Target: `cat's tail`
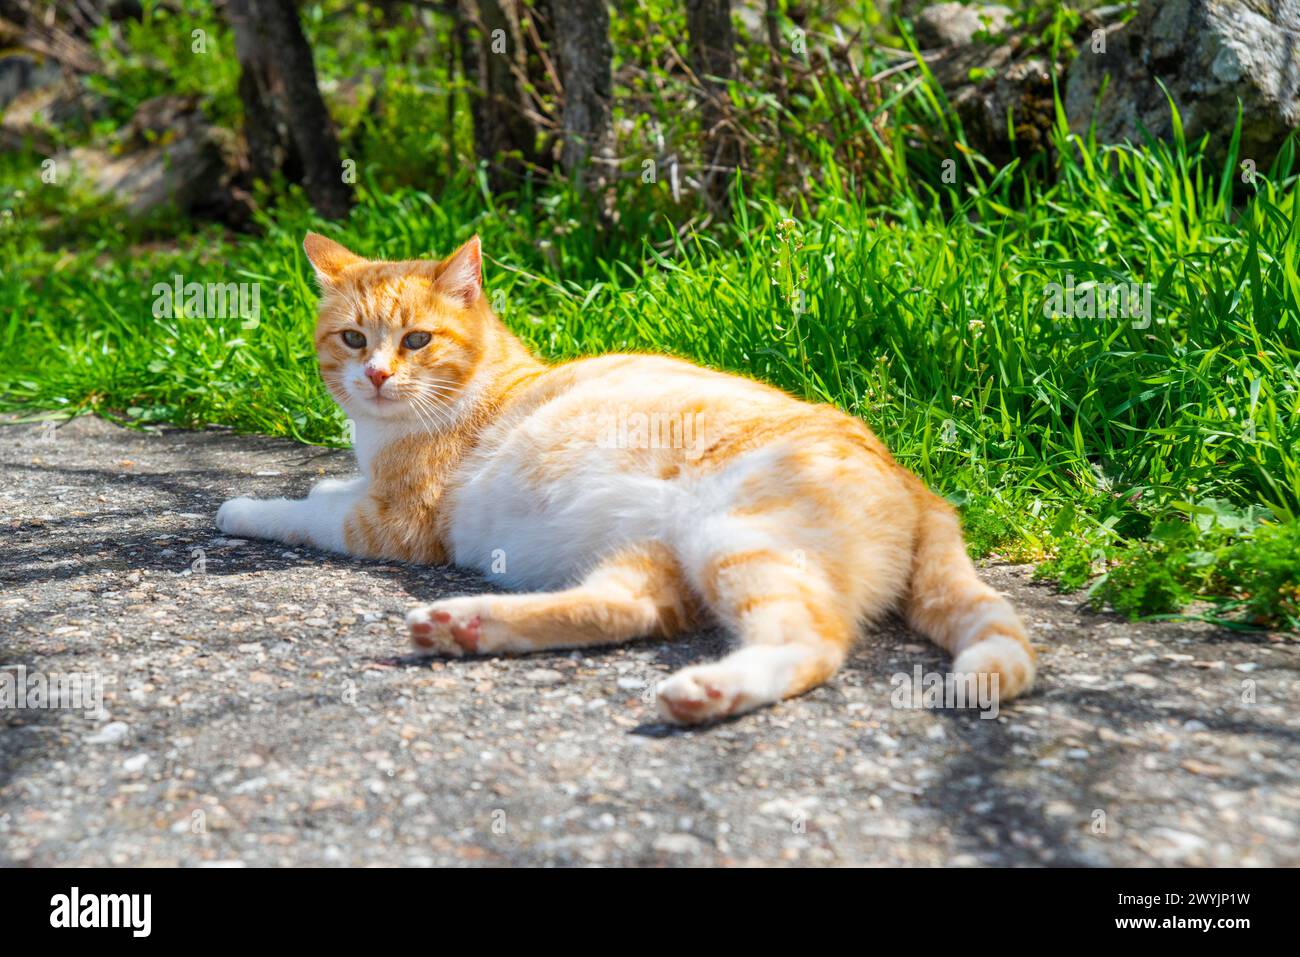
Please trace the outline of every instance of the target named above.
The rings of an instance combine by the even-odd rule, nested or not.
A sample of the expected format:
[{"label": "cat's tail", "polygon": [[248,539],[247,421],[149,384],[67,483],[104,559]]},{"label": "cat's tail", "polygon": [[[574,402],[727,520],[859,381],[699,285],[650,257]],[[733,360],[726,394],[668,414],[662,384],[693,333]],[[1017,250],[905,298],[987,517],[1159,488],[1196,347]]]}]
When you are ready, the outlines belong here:
[{"label": "cat's tail", "polygon": [[954,656],[953,670],[957,675],[978,674],[998,675],[998,695],[1003,701],[1029,690],[1035,675],[1035,653],[1027,638],[1025,628],[1011,605],[998,592],[980,580],[965,548],[960,523],[954,509],[927,489],[919,489],[923,501],[913,559],[911,590],[903,608],[910,625]]}]

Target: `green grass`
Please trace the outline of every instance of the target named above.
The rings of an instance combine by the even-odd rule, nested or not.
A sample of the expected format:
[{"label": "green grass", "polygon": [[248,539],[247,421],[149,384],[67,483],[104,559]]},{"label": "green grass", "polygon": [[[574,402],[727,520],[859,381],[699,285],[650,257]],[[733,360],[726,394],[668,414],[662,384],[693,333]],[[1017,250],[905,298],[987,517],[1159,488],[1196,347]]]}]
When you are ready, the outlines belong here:
[{"label": "green grass", "polygon": [[[864,117],[875,158],[852,177],[836,143],[823,144],[815,176],[794,192],[761,175],[736,185],[733,219],[700,232],[686,229],[665,182],[623,184],[618,230],[599,227],[581,200],[562,188],[492,197],[472,168],[451,173],[434,195],[393,183],[393,167],[363,164],[358,206],[347,222],[323,225],[293,194],[264,211],[260,235],[231,237],[209,226],[172,241],[163,223],[126,227],[78,194],[38,182],[35,157],[0,158],[0,206],[14,210],[0,234],[1,408],[33,415],[94,413],[133,423],[219,424],[316,443],[342,444],[343,420],[317,380],[310,336],[316,294],[299,244],[306,229],[318,229],[373,257],[439,256],[476,231],[484,239],[490,295],[508,324],[549,360],[627,349],[663,351],[763,379],[809,399],[834,403],[871,424],[905,464],[961,507],[973,552],[1042,562],[1041,574],[1070,588],[1092,583],[1094,599],[1136,616],[1168,616],[1200,598],[1215,603],[1195,614],[1248,625],[1296,628],[1300,573],[1300,201],[1290,151],[1251,184],[1202,162],[1198,143],[1106,148],[1058,129],[1054,165],[1000,170],[961,150],[957,183],[945,184],[931,143],[906,147],[901,131],[946,123],[942,96],[918,81],[902,99],[874,105]],[[261,283],[261,325],[245,330],[238,319],[153,318],[152,288],[179,273],[188,281]],[[1152,284],[1152,321],[1045,316],[1049,285],[1074,280]],[[822,89],[819,109],[830,114],[849,91]],[[871,126],[888,109],[895,135]]]}]

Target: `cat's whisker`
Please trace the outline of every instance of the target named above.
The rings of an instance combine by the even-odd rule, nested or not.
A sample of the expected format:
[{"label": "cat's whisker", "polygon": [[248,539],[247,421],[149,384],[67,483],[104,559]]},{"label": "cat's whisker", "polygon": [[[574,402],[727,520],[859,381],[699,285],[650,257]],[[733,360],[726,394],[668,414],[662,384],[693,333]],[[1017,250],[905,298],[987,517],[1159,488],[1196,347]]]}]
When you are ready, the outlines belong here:
[{"label": "cat's whisker", "polygon": [[455,394],[449,391],[425,386],[421,386],[405,393],[406,397],[412,401],[419,399],[433,404],[449,412],[451,405],[451,400],[455,398]]},{"label": "cat's whisker", "polygon": [[435,431],[433,422],[428,419],[423,411],[417,406],[412,405],[413,410],[420,422],[422,430],[427,434],[431,434]]},{"label": "cat's whisker", "polygon": [[407,387],[421,392],[435,393],[449,395],[454,395],[455,391],[452,387],[431,383],[418,381],[409,384]]},{"label": "cat's whisker", "polygon": [[419,395],[423,397],[432,396],[445,397],[454,397],[455,392],[447,387],[432,385],[428,383],[416,381],[405,384],[404,388],[412,394]]},{"label": "cat's whisker", "polygon": [[410,383],[409,387],[430,392],[439,392],[443,394],[452,395],[457,393],[456,384],[449,381],[445,383],[422,380],[418,380]]},{"label": "cat's whisker", "polygon": [[450,426],[452,422],[449,415],[437,407],[428,399],[422,396],[412,396],[410,400],[411,406],[426,424],[426,430],[433,433],[435,424],[444,427]]},{"label": "cat's whisker", "polygon": [[450,416],[442,410],[428,403],[424,403],[423,407],[430,422],[430,431],[441,431],[449,428],[454,424]]},{"label": "cat's whisker", "polygon": [[412,394],[405,394],[401,396],[408,403],[415,414],[423,419],[424,417],[423,404],[421,401],[420,396]]}]

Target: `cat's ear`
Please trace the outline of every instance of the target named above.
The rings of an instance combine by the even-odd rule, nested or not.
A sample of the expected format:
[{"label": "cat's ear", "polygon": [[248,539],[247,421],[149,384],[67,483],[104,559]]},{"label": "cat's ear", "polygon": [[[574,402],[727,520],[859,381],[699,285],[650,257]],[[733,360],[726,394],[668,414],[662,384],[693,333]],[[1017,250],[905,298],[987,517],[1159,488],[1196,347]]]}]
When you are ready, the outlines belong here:
[{"label": "cat's ear", "polygon": [[322,285],[328,286],[336,283],[343,269],[350,265],[362,261],[362,257],[356,255],[338,243],[314,232],[307,232],[304,242],[304,249]]},{"label": "cat's ear", "polygon": [[475,304],[482,293],[482,268],[481,245],[479,237],[475,235],[461,246],[440,265],[436,281],[436,286],[440,292],[459,300],[467,307]]}]

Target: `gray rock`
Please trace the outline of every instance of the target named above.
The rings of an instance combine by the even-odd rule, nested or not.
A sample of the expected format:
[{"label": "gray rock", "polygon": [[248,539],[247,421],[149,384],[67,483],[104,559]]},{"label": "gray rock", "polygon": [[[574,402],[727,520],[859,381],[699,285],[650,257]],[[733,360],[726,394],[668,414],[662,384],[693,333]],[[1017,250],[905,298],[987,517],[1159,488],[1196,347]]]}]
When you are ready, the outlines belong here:
[{"label": "gray rock", "polygon": [[[975,31],[987,28],[991,34],[1007,33],[1010,12],[1001,7],[966,7],[952,3],[934,6],[919,14],[915,22],[918,41],[924,48],[937,47],[941,52],[928,58],[929,66],[960,119],[970,144],[996,163],[1004,163],[1016,155],[1030,155],[1047,149],[1055,115],[1053,81],[1061,68],[1019,35],[1007,35],[995,43],[974,39]],[[1008,116],[1015,134],[1014,146],[1008,135]]]},{"label": "gray rock", "polygon": [[49,86],[63,78],[63,72],[57,64],[34,54],[19,52],[0,56],[0,110],[6,109],[19,95],[31,90]]},{"label": "gray rock", "polygon": [[[1244,110],[1240,158],[1253,160],[1257,168],[1265,171],[1288,134],[1300,124],[1300,1],[1285,0],[1145,0],[1129,23],[1096,28],[1078,39],[1079,54],[1067,72],[1065,104],[1072,129],[1083,134],[1095,115],[1098,138],[1104,142],[1140,141],[1142,128],[1158,138],[1172,139],[1172,119],[1162,82],[1178,109],[1189,143],[1209,131],[1211,160],[1221,160],[1226,153],[1239,99]],[[1105,78],[1110,78],[1098,102]]]},{"label": "gray rock", "polygon": [[224,135],[205,121],[192,99],[181,97],[159,97],[142,104],[133,118],[108,148],[87,147],[74,150],[65,157],[74,174],[88,182],[94,191],[118,201],[131,217],[142,217],[166,206],[184,214],[224,193],[227,170]]},{"label": "gray rock", "polygon": [[982,30],[991,34],[999,34],[1005,29],[1013,13],[1008,7],[1000,5],[982,5],[970,6],[955,2],[945,2],[928,7],[920,12],[913,23],[917,42],[923,50],[971,43],[976,33]]},{"label": "gray rock", "polygon": [[[86,90],[79,77],[56,78],[56,80],[18,92],[3,108],[3,118],[0,122],[0,148],[15,149],[27,146],[40,150],[47,150],[53,142],[52,130],[59,127],[84,126],[107,112],[107,103],[103,98]],[[11,87],[20,81],[11,75]]]},{"label": "gray rock", "polygon": [[705,843],[695,836],[687,833],[673,833],[669,834],[663,834],[656,838],[653,844],[653,849],[669,855],[698,857],[705,851],[706,847]]},{"label": "gray rock", "polygon": [[129,773],[138,773],[144,770],[150,760],[149,755],[142,753],[130,757],[122,762],[122,768]]},{"label": "gray rock", "polygon": [[559,672],[552,669],[540,668],[535,668],[530,670],[523,675],[524,679],[534,684],[545,685],[558,684],[564,681],[564,676]]},{"label": "gray rock", "polygon": [[112,744],[117,743],[125,739],[129,733],[130,729],[129,725],[123,722],[115,721],[106,725],[96,733],[85,738],[85,744]]}]

